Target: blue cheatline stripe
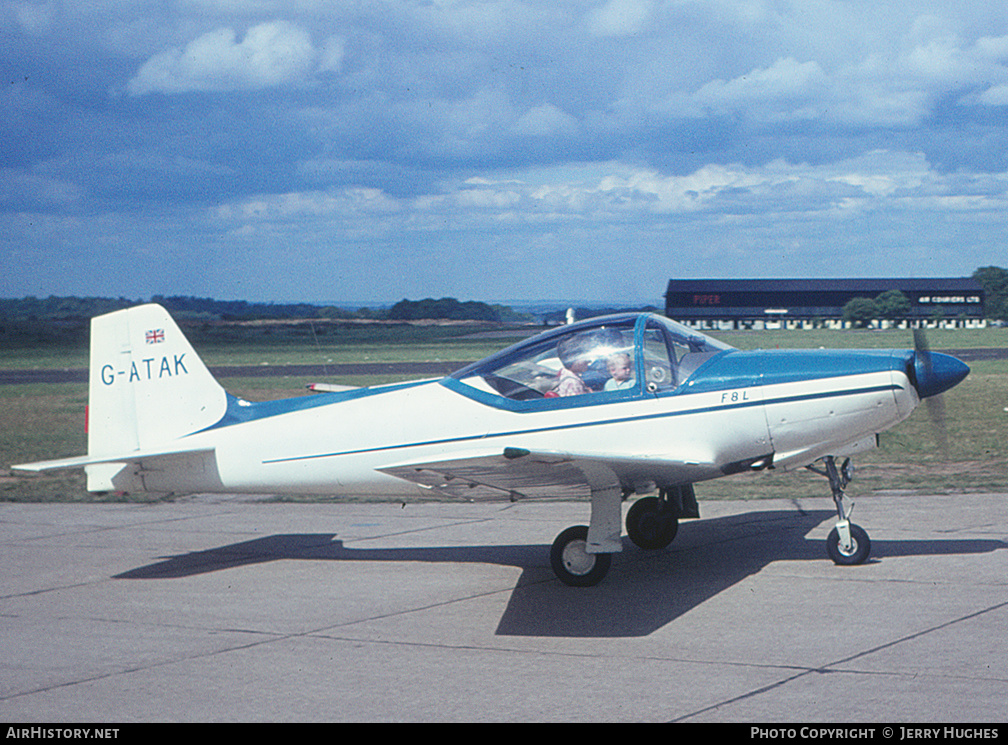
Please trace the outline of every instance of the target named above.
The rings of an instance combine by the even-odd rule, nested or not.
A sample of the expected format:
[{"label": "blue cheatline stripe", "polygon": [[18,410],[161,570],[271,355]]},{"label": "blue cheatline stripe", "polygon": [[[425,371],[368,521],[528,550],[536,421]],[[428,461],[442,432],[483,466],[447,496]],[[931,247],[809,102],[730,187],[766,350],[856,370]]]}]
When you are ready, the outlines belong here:
[{"label": "blue cheatline stripe", "polygon": [[612,418],[594,421],[462,436],[344,451],[262,460],[263,465],[388,451],[438,445],[467,442],[575,429],[645,421],[748,408],[756,406],[781,404],[901,390],[901,385],[888,384],[848,390],[786,396],[770,399],[694,408],[680,411]]},{"label": "blue cheatline stripe", "polygon": [[809,400],[834,398],[849,395],[856,395],[881,392],[905,390],[904,388],[896,384],[888,384],[858,389],[841,391],[834,391],[811,394],[805,394],[790,396],[784,396],[764,401],[768,405],[797,402]]}]

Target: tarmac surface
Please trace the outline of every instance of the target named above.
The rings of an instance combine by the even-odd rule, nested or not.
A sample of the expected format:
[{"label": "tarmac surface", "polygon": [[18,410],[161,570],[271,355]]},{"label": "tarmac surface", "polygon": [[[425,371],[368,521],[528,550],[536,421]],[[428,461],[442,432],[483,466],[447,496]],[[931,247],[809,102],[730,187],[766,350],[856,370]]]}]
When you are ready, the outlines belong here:
[{"label": "tarmac surface", "polygon": [[872,558],[860,567],[836,567],[826,556],[823,540],[835,520],[830,499],[701,502],[702,520],[684,521],[672,547],[645,553],[627,541],[606,579],[596,588],[576,589],[560,584],[549,567],[549,544],[563,528],[588,521],[587,503],[299,504],[207,495],[158,504],[1,504],[0,512],[0,720],[10,722],[258,721],[396,721],[971,722],[1004,722],[1008,681],[1008,494],[856,496],[854,517],[872,536]]}]

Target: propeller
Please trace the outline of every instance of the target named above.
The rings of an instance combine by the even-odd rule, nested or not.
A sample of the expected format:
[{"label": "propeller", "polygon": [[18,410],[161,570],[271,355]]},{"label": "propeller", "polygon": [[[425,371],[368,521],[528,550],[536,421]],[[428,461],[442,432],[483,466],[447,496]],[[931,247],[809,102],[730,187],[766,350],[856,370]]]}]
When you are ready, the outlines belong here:
[{"label": "propeller", "polygon": [[[949,461],[949,448],[947,430],[946,410],[943,395],[937,394],[924,398],[933,429],[938,450],[943,461]],[[915,356],[915,365],[918,369],[918,380],[929,380],[934,378],[934,363],[925,331],[921,328],[914,328],[913,333]]]},{"label": "propeller", "polygon": [[957,384],[969,374],[969,368],[959,360],[948,355],[931,352],[924,330],[916,327],[913,331],[915,353],[914,358],[915,386],[921,399],[925,400],[934,429],[937,446],[943,459],[949,461],[949,445],[948,441],[945,404],[942,393]]}]

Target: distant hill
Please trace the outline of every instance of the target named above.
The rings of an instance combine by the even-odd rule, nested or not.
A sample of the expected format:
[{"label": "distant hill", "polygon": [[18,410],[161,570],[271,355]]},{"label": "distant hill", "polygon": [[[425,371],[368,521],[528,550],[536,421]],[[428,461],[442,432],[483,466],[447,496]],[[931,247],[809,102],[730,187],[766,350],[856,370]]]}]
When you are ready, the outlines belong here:
[{"label": "distant hill", "polygon": [[411,320],[426,319],[498,321],[514,313],[510,308],[473,301],[461,302],[453,298],[429,299],[414,301],[404,299],[390,308],[348,310],[339,306],[310,303],[270,303],[218,300],[211,298],[154,295],[149,300],[124,298],[64,297],[0,299],[0,319],[8,321],[69,321],[85,319],[147,302],[159,303],[178,319],[222,320],[226,321],[361,318],[383,320]]},{"label": "distant hill", "polygon": [[333,324],[379,321],[394,324],[404,324],[422,320],[491,323],[528,323],[535,320],[532,315],[518,313],[508,307],[473,301],[462,302],[453,298],[429,299],[417,301],[403,300],[389,308],[360,308],[355,311],[335,306],[307,303],[260,303],[244,301],[224,301],[206,298],[155,295],[149,299],[56,297],[41,298],[0,299],[0,346],[17,347],[44,344],[79,347],[87,346],[89,323],[92,317],[148,302],[160,303],[195,338],[224,338],[226,325],[245,322],[276,322],[292,326],[283,333],[288,336],[300,333],[294,326],[305,326],[307,333],[326,333],[324,329]]}]

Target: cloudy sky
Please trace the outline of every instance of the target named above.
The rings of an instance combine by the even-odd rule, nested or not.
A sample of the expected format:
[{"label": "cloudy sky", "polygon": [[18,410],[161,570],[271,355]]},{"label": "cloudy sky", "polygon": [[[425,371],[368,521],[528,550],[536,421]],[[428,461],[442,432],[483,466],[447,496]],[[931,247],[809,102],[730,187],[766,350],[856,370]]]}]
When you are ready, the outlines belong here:
[{"label": "cloudy sky", "polygon": [[658,301],[670,277],[968,276],[979,266],[1008,263],[1008,3],[973,1],[658,0],[394,1],[239,0],[39,2],[0,2],[0,257],[0,296],[183,294],[248,300],[366,302],[442,296],[486,300],[557,298],[610,302]]}]

